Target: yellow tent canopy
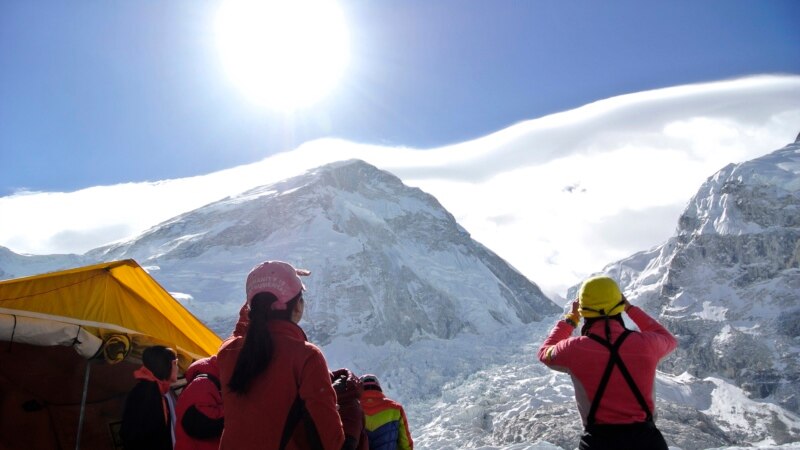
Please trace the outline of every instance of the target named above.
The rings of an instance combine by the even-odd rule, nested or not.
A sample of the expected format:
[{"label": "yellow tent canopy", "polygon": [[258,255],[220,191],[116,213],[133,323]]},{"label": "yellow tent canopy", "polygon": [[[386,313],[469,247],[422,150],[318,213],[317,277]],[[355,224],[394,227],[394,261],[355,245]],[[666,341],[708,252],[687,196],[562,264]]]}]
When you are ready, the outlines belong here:
[{"label": "yellow tent canopy", "polygon": [[83,448],[112,449],[119,445],[114,440],[114,430],[119,421],[125,396],[135,382],[131,373],[139,366],[142,349],[155,344],[172,347],[178,352],[180,368],[184,371],[192,361],[216,353],[221,340],[177,301],[133,260],[123,260],[0,282],[0,425],[0,450],[15,448]]}]

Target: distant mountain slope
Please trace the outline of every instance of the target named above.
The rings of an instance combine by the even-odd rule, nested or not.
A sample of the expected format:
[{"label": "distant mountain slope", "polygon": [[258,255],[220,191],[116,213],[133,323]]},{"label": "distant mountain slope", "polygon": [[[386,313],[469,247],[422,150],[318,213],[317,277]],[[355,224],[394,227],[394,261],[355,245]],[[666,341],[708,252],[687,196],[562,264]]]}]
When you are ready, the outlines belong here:
[{"label": "distant mountain slope", "polygon": [[44,273],[91,264],[94,260],[80,255],[70,254],[44,255],[20,255],[4,247],[0,246],[0,280],[15,278]]},{"label": "distant mountain slope", "polygon": [[[243,282],[250,268],[264,259],[282,259],[313,271],[307,284],[307,319],[304,326],[314,340],[325,345],[334,336],[364,335],[364,340],[375,345],[394,340],[404,345],[424,336],[450,338],[461,332],[489,332],[503,325],[532,322],[560,310],[529,280],[484,246],[474,241],[433,196],[406,186],[396,177],[356,159],[327,165],[297,177],[249,191],[202,207],[156,226],[131,241],[90,251],[86,257],[103,260],[133,258],[154,271],[155,277],[169,289],[192,296],[188,304],[213,325],[221,335],[228,333],[243,298]],[[211,311],[221,304],[225,314]]]}]

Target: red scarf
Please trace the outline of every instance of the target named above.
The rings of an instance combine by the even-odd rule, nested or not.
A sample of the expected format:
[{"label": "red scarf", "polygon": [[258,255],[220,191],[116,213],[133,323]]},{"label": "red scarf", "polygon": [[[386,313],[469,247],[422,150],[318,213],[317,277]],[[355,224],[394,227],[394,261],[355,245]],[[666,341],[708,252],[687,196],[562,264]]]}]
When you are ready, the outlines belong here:
[{"label": "red scarf", "polygon": [[[169,392],[171,383],[169,381],[158,379],[149,369],[144,366],[142,366],[134,372],[134,378],[141,380],[150,381],[156,383],[163,397]],[[169,425],[169,409],[166,398],[162,397],[162,406],[165,422]]]}]

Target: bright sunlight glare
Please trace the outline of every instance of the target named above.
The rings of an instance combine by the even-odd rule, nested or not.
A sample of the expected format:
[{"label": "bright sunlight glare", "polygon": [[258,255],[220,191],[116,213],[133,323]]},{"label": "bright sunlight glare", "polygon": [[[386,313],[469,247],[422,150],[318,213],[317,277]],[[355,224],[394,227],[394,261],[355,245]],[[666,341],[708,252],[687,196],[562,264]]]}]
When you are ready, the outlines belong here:
[{"label": "bright sunlight glare", "polygon": [[347,30],[342,12],[334,0],[225,0],[219,11],[216,20],[217,41],[225,69],[235,85],[253,102],[279,110],[290,111],[307,107],[321,99],[331,91],[341,77],[349,59]]}]

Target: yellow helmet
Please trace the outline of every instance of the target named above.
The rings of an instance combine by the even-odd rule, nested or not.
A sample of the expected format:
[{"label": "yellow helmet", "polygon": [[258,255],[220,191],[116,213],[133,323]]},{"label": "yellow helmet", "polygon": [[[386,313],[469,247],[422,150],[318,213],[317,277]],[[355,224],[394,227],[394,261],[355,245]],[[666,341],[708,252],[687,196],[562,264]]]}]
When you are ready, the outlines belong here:
[{"label": "yellow helmet", "polygon": [[590,318],[608,316],[613,316],[621,313],[624,309],[624,304],[622,298],[622,294],[616,282],[608,276],[597,276],[587,279],[582,285],[579,292],[580,313],[583,317]]}]

